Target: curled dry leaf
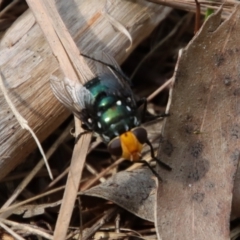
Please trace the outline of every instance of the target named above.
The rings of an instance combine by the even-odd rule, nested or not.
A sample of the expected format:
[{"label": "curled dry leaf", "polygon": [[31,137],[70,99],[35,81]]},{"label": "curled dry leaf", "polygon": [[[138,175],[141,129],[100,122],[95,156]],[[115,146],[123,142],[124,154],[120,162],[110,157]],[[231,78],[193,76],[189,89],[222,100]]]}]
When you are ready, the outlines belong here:
[{"label": "curled dry leaf", "polygon": [[38,204],[40,205],[34,204],[33,204],[22,206],[18,208],[13,211],[13,214],[19,215],[23,215],[23,218],[29,218],[40,215],[44,213],[45,213],[45,209],[50,208],[52,208],[58,206],[62,203],[62,200],[59,200],[59,201],[51,203],[43,204]]},{"label": "curled dry leaf", "polygon": [[229,225],[234,177],[238,165],[240,149],[240,77],[239,73],[240,65],[240,6],[239,4],[229,19],[221,23],[221,10],[210,18],[183,52],[177,71],[170,115],[166,120],[163,133],[164,140],[160,150],[160,158],[171,165],[174,169],[170,174],[158,169],[159,173],[164,180],[164,184],[159,184],[157,195],[156,225],[159,236],[162,240],[169,239],[221,240],[229,239]]},{"label": "curled dry leaf", "polygon": [[144,168],[142,169],[138,169],[134,171],[130,172],[125,171],[117,173],[111,178],[105,182],[82,193],[84,195],[99,197],[109,200],[126,209],[136,215],[146,220],[153,221],[154,204],[155,198],[156,185],[154,179],[150,177],[152,174],[149,169]]}]

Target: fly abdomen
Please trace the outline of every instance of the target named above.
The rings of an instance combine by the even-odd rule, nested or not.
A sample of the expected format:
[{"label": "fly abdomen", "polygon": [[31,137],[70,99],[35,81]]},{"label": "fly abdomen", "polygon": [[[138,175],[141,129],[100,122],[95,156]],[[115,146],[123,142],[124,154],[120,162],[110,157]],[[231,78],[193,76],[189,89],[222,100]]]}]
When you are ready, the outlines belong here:
[{"label": "fly abdomen", "polygon": [[[98,129],[94,130],[97,132],[102,136],[105,142],[107,142],[111,140],[113,138],[127,131],[135,126],[136,121],[134,121],[136,117],[136,110],[135,108],[131,108],[125,104],[120,101],[122,100],[117,99],[113,96],[109,97],[109,96],[100,101],[97,110],[98,108]],[[109,140],[105,141],[108,136]],[[103,103],[104,101],[104,108],[102,107]]]}]

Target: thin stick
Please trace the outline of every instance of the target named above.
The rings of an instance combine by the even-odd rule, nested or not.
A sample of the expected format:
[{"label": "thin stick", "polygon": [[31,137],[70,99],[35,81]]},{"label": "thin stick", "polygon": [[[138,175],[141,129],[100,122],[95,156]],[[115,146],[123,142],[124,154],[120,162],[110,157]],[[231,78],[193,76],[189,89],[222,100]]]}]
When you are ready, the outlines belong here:
[{"label": "thin stick", "polygon": [[[34,0],[27,0],[27,2],[53,51],[65,76],[69,78],[74,83],[79,82],[83,83],[94,77],[94,75],[85,62],[83,57],[79,56],[79,51],[59,14],[54,1]],[[64,240],[65,238],[70,221],[74,205],[77,194],[86,156],[91,138],[91,134],[85,134],[77,143],[74,148],[69,172],[62,203],[58,217],[54,233],[54,240]],[[75,118],[75,124],[76,134],[78,135],[81,131],[80,121]],[[81,156],[81,161],[78,157]]]},{"label": "thin stick", "polygon": [[85,230],[83,232],[82,240],[86,240],[90,238],[100,227],[106,223],[116,214],[119,209],[115,207],[115,208],[110,209],[105,212],[104,216],[95,223],[92,227],[88,228]]},{"label": "thin stick", "polygon": [[194,34],[196,34],[200,28],[200,21],[201,9],[200,2],[199,4],[198,0],[195,0],[196,6],[195,22],[195,24]]},{"label": "thin stick", "polygon": [[[25,188],[29,183],[42,167],[44,165],[44,161],[42,158],[37,165],[32,170],[22,181],[18,186],[12,195],[2,207],[1,209],[7,208],[19,195]],[[50,148],[46,154],[48,158],[54,153],[56,149],[63,141],[69,134],[69,131],[71,127],[71,124],[69,124],[67,128],[65,130],[60,136],[54,143],[51,148]],[[11,216],[11,212],[8,211],[7,213],[0,214],[1,219],[2,218],[7,218],[10,214]]]},{"label": "thin stick", "polygon": [[130,78],[131,79],[133,79],[137,72],[145,61],[149,58],[152,53],[153,53],[162,45],[171,37],[175,34],[180,26],[185,20],[188,16],[187,15],[183,17],[177,24],[170,33],[157,44],[153,47],[149,53],[144,56],[144,58],[143,58],[135,69]]},{"label": "thin stick", "polygon": [[178,58],[177,62],[175,66],[173,77],[171,78],[172,82],[172,87],[170,88],[168,101],[167,104],[165,111],[165,114],[169,114],[171,104],[172,100],[172,97],[173,87],[176,77],[178,67],[180,59],[181,59],[182,51],[184,50],[180,49],[178,54]]},{"label": "thin stick", "polygon": [[89,182],[85,185],[81,187],[81,191],[84,191],[88,189],[92,186],[102,177],[112,169],[118,165],[126,159],[123,158],[121,158],[116,161],[110,166],[103,171],[99,174],[98,175],[98,176]]},{"label": "thin stick", "polygon": [[13,231],[13,230],[8,227],[1,221],[0,222],[0,226],[5,230],[16,239],[19,240],[24,240],[24,238],[23,238],[19,235]]},{"label": "thin stick", "polygon": [[[67,168],[57,177],[49,184],[45,190],[46,190],[52,187],[60,181],[64,176],[68,174],[70,167]],[[93,144],[92,142],[91,147],[88,152],[88,153],[92,151],[95,147],[101,143],[101,140],[100,139],[96,140]]]},{"label": "thin stick", "polygon": [[23,201],[16,204],[10,206],[10,207],[2,209],[0,209],[0,213],[5,213],[3,212],[11,211],[19,207],[36,200],[45,196],[47,196],[54,193],[65,189],[65,185],[60,187],[59,187],[55,189],[49,191],[38,195],[29,199]]},{"label": "thin stick", "polygon": [[[53,236],[43,231],[36,228],[36,226],[32,227],[29,225],[24,224],[20,224],[16,222],[0,218],[0,225],[1,223],[1,222],[7,224],[5,225],[9,225],[15,228],[21,230],[25,230],[23,231],[31,234],[40,236],[47,239],[53,239]],[[18,239],[24,240],[24,238],[20,238]]]},{"label": "thin stick", "polygon": [[[85,166],[86,168],[91,174],[96,176],[97,177],[98,177],[98,173],[96,169],[94,167],[87,163],[85,163]],[[102,183],[106,181],[107,180],[103,177],[102,177],[98,179],[100,180],[99,181]]]},{"label": "thin stick", "polygon": [[172,83],[172,78],[168,80],[155,91],[147,98],[147,102],[151,101],[153,98],[166,88]]}]

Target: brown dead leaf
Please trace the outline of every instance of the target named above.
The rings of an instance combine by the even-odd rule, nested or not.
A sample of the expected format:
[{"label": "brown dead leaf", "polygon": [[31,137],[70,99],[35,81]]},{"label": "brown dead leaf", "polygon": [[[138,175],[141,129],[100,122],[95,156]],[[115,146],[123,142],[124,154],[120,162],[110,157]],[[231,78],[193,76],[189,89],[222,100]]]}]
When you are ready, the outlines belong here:
[{"label": "brown dead leaf", "polygon": [[170,174],[159,169],[159,173],[164,180],[164,184],[159,184],[157,196],[157,206],[156,223],[159,239],[167,240],[171,239],[186,240],[214,240],[229,239],[229,226],[234,176],[239,161],[240,145],[240,62],[240,4],[229,19],[221,23],[221,12],[216,13],[206,22],[201,30],[183,52],[177,72],[170,113],[170,117],[166,119],[163,136],[164,140],[161,146],[160,157],[164,162],[168,162],[174,169]]},{"label": "brown dead leaf", "polygon": [[152,174],[149,169],[144,168],[142,169],[138,169],[134,171],[130,172],[124,171],[116,174],[105,182],[82,193],[82,195],[93,196],[103,198],[109,200],[126,209],[136,215],[142,218],[150,221],[154,221],[153,213],[154,215],[155,196],[156,186],[155,181],[151,178]]}]

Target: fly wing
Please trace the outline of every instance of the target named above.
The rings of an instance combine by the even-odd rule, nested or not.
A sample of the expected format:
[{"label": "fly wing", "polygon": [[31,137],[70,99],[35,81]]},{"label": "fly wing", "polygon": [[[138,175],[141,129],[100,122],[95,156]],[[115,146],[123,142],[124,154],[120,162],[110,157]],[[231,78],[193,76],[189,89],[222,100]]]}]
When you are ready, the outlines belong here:
[{"label": "fly wing", "polygon": [[81,118],[81,111],[93,105],[93,97],[89,90],[87,89],[79,82],[76,83],[65,77],[63,80],[59,80],[56,76],[51,76],[50,79],[50,84],[54,94],[60,102],[61,102],[69,109],[79,118]]},{"label": "fly wing", "polygon": [[98,76],[103,75],[101,74],[109,73],[113,71],[122,76],[123,80],[127,82],[130,86],[131,85],[131,81],[130,80],[124,73],[116,61],[111,55],[106,52],[102,51],[98,51],[89,56],[87,55],[82,55],[86,57],[90,67],[94,73]]},{"label": "fly wing", "polygon": [[125,75],[116,61],[112,56],[107,53],[103,51],[101,52],[97,52],[92,55],[84,57],[91,58],[87,60],[93,72],[101,79],[101,83],[105,85],[105,86],[109,88],[109,92],[111,92],[120,96],[125,97],[130,97],[133,101],[134,97],[130,86],[131,82],[129,78]]}]

